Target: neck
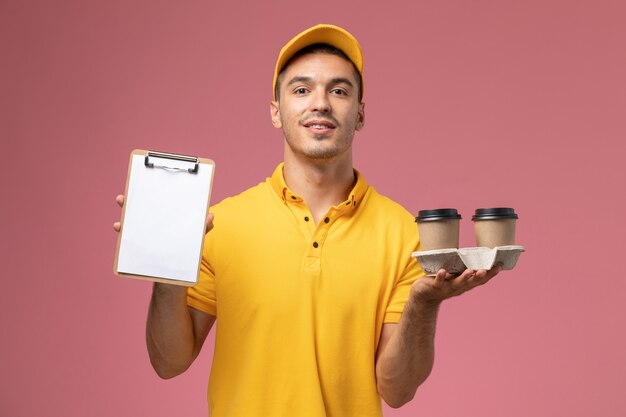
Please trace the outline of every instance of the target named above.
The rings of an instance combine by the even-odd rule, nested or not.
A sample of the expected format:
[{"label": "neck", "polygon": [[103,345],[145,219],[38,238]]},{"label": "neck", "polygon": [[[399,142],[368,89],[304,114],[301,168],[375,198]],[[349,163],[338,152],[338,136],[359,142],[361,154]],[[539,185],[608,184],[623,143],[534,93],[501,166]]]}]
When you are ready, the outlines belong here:
[{"label": "neck", "polygon": [[307,204],[316,223],[325,215],[329,208],[345,201],[353,187],[356,179],[353,168],[351,155],[338,161],[325,161],[321,162],[311,161],[302,161],[297,159],[292,155],[285,155],[285,161],[283,174],[288,187],[295,193],[301,196]]}]

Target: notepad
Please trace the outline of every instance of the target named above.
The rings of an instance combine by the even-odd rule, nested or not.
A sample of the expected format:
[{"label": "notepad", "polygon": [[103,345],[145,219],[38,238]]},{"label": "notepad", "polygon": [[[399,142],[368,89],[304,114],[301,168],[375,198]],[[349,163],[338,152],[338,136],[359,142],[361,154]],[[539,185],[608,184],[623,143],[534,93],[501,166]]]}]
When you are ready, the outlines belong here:
[{"label": "notepad", "polygon": [[205,223],[209,207],[210,194],[214,172],[214,164],[211,160],[178,154],[150,151],[136,150],[131,153],[130,163],[114,270],[117,275],[190,286],[196,283],[198,277],[205,231]]}]

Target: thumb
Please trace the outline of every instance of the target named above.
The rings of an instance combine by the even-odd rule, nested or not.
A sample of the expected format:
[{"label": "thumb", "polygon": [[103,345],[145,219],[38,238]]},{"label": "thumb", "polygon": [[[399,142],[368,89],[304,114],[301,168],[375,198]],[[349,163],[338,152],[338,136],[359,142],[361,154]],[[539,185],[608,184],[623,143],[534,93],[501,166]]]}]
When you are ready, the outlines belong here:
[{"label": "thumb", "polygon": [[207,233],[211,230],[213,229],[213,225],[214,215],[213,213],[209,213],[206,219],[205,229],[205,233]]}]

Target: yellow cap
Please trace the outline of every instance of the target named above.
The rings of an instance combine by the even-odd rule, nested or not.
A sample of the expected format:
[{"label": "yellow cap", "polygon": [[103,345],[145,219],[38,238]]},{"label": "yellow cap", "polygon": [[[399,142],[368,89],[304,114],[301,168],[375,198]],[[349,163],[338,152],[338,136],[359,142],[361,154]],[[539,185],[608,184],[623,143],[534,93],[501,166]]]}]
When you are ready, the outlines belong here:
[{"label": "yellow cap", "polygon": [[325,24],[318,24],[300,33],[290,40],[281,50],[276,63],[273,82],[273,96],[276,101],[276,83],[279,74],[287,62],[300,50],[308,46],[319,43],[329,44],[343,51],[356,67],[361,77],[361,95],[362,97],[363,71],[363,60],[361,48],[356,38],[346,30],[337,26]]}]

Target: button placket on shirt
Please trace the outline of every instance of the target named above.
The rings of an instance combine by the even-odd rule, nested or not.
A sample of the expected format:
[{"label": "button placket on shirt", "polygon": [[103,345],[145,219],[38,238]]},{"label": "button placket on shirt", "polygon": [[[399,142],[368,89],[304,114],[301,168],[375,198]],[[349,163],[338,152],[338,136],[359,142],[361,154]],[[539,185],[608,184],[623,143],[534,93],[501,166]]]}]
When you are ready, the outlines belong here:
[{"label": "button placket on shirt", "polygon": [[321,251],[327,235],[329,227],[330,227],[329,223],[322,220],[316,226],[313,234],[311,240],[310,252],[310,256],[321,257]]},{"label": "button placket on shirt", "polygon": [[333,206],[320,221],[316,226],[312,239],[310,249],[310,256],[321,256],[321,252],[329,231],[335,220],[342,215],[345,209],[340,204],[339,208]]},{"label": "button placket on shirt", "polygon": [[285,204],[289,209],[293,215],[298,226],[307,238],[308,240],[315,230],[315,227],[312,216],[308,207],[302,198],[292,193],[287,189],[283,189],[283,200]]},{"label": "button placket on shirt", "polygon": [[299,225],[305,232],[305,236],[309,236],[308,250],[305,254],[305,262],[304,266],[307,271],[315,272],[320,270],[322,250],[330,228],[336,219],[356,207],[356,202],[352,194],[348,200],[333,207],[331,207],[324,217],[315,225],[307,205],[299,196],[293,194],[286,188],[283,195],[285,204],[289,207],[296,219]]},{"label": "button placket on shirt", "polygon": [[303,267],[305,271],[313,277],[318,276],[320,272],[321,256],[321,250],[326,236],[326,232],[320,233],[320,224],[322,224],[328,228],[328,224],[321,222],[316,226],[307,204],[301,198],[285,191],[284,198],[285,203],[291,211],[298,226],[303,233],[308,242],[303,261]]},{"label": "button placket on shirt", "polygon": [[356,207],[357,203],[353,195],[350,195],[347,201],[331,208],[329,210],[321,221],[316,226],[311,245],[312,254],[309,256],[320,256],[321,250],[325,241],[330,228],[334,222],[334,220],[352,210]]}]

